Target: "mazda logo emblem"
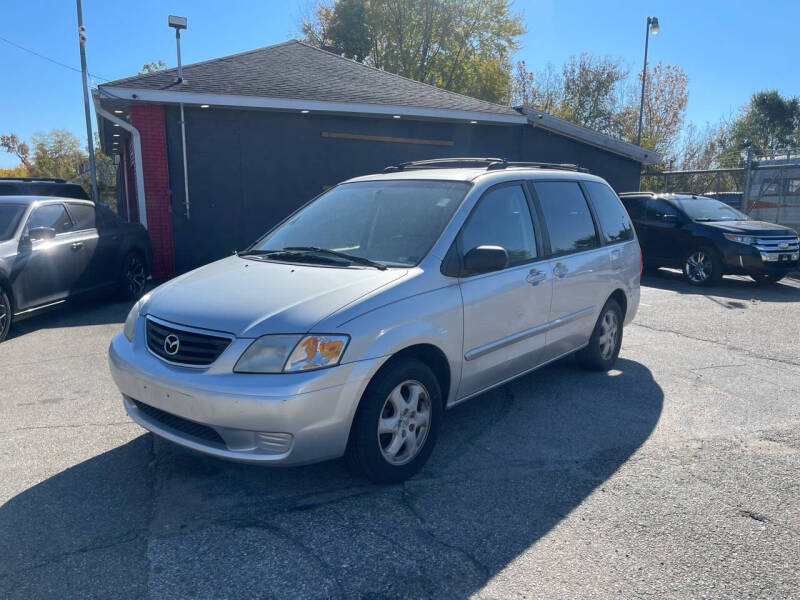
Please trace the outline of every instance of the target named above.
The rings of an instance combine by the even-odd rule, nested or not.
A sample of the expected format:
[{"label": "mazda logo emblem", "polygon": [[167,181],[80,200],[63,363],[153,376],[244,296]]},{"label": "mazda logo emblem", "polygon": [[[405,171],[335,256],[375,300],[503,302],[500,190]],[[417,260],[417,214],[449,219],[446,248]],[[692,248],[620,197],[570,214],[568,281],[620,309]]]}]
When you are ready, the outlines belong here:
[{"label": "mazda logo emblem", "polygon": [[779,244],[779,249],[783,250],[788,249],[789,245],[788,243],[784,242],[783,242]]},{"label": "mazda logo emblem", "polygon": [[171,334],[166,336],[164,340],[164,350],[168,355],[173,356],[177,354],[180,348],[180,340],[175,334]]}]

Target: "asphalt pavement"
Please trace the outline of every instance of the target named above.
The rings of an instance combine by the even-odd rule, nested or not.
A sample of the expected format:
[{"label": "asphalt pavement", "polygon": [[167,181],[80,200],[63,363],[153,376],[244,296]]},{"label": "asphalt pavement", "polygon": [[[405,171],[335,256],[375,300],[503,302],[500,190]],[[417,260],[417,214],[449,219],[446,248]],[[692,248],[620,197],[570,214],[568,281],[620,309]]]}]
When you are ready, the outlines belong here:
[{"label": "asphalt pavement", "polygon": [[422,473],[400,486],[376,486],[352,476],[340,461],[293,469],[271,469],[227,463],[195,455],[147,433],[129,420],[107,369],[106,352],[110,338],[120,329],[129,305],[100,299],[20,323],[11,339],[0,345],[0,598],[457,598],[798,598],[800,588],[800,282],[791,279],[771,288],[758,288],[748,278],[726,278],[721,285],[703,291],[684,284],[674,272],[644,277],[639,315],[625,333],[618,369],[606,374],[588,373],[568,358],[449,411],[434,455]]}]

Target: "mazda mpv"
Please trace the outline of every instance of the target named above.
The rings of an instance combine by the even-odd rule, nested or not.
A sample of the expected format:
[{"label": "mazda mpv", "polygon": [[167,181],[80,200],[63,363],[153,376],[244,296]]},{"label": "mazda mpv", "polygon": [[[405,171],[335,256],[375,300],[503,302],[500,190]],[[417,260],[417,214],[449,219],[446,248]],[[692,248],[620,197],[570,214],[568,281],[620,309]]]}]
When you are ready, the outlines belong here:
[{"label": "mazda mpv", "polygon": [[385,173],[355,178],[333,187],[285,219],[247,249],[171,280],[137,302],[109,349],[111,371],[130,417],[154,434],[213,457],[266,465],[298,465],[345,456],[348,463],[374,481],[400,481],[418,472],[431,454],[448,408],[574,352],[583,368],[611,370],[619,353],[624,324],[631,322],[638,308],[641,256],[633,227],[620,200],[604,180],[569,166],[511,163],[496,159],[450,159],[401,164]]}]

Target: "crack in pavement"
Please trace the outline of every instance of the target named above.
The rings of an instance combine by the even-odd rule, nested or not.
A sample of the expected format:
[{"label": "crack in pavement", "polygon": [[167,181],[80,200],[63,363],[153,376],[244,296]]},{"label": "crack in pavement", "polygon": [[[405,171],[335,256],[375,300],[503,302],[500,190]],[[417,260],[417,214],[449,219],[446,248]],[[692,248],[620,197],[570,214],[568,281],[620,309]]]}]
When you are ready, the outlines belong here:
[{"label": "crack in pavement", "polygon": [[70,428],[75,429],[87,427],[101,427],[127,425],[135,425],[134,421],[128,421],[120,422],[98,423],[65,424],[54,425],[32,426],[23,427],[6,430],[1,430],[0,433],[9,433],[21,431],[38,430],[44,429],[46,430],[51,429]]},{"label": "crack in pavement", "polygon": [[800,362],[777,358],[759,354],[751,351],[751,350],[723,342],[697,336],[693,336],[676,330],[659,328],[641,323],[633,322],[630,326],[637,326],[651,331],[674,334],[679,337],[707,343],[725,348],[733,352],[741,353],[753,358],[785,364],[800,367]]}]

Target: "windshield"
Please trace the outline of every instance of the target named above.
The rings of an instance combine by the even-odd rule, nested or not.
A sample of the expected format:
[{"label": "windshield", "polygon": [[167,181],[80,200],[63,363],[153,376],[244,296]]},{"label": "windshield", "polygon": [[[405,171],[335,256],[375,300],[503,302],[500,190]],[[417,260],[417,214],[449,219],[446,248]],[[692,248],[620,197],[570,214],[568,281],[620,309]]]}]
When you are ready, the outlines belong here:
[{"label": "windshield", "polygon": [[719,201],[708,198],[699,197],[691,199],[675,199],[676,204],[694,221],[727,221],[750,220],[747,215]]},{"label": "windshield", "polygon": [[25,205],[19,204],[14,204],[0,203],[0,241],[5,241],[11,238],[16,230],[20,219],[26,209]]},{"label": "windshield", "polygon": [[[248,252],[259,254],[262,259],[271,259],[269,252],[291,251],[290,261],[319,261],[320,253],[308,252],[309,249],[326,250],[325,260],[348,263],[345,254],[385,266],[407,267],[415,265],[426,255],[449,221],[470,187],[469,183],[461,182],[424,180],[404,181],[393,180],[346,183],[333,188],[302,209],[253,245]],[[276,260],[287,260],[287,253],[274,254]],[[339,260],[330,251],[340,254]]]}]

